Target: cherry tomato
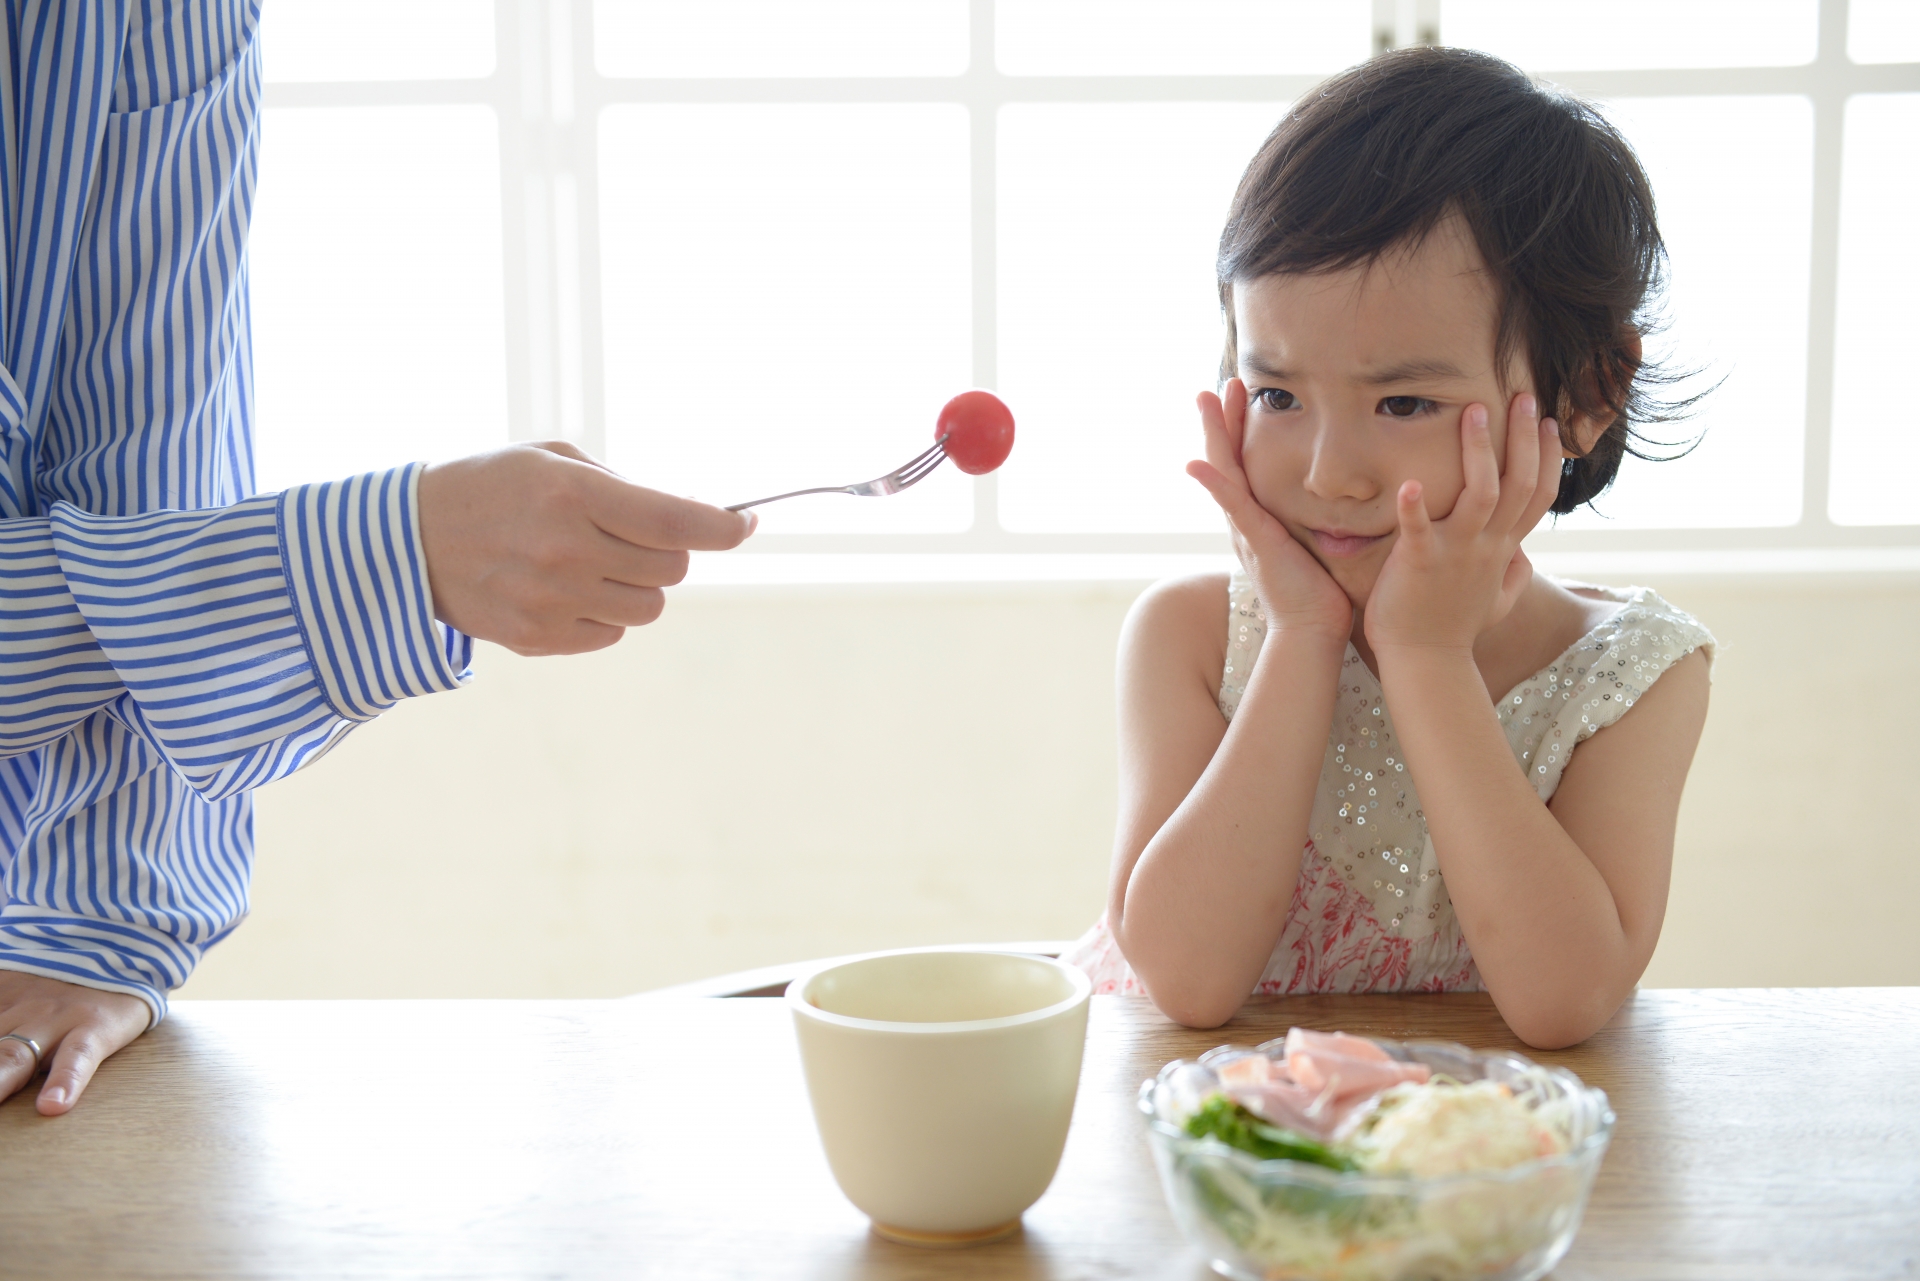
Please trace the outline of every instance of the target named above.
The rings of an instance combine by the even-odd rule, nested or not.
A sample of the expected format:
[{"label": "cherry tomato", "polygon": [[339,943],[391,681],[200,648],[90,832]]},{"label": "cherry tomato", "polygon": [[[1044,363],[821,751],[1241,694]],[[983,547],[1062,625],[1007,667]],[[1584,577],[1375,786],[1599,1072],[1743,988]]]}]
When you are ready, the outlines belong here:
[{"label": "cherry tomato", "polygon": [[946,436],[945,453],[961,471],[976,475],[992,472],[1004,463],[1010,453],[1014,438],[1014,419],[1008,407],[992,393],[981,390],[971,390],[954,397],[943,408],[937,420],[935,437]]}]

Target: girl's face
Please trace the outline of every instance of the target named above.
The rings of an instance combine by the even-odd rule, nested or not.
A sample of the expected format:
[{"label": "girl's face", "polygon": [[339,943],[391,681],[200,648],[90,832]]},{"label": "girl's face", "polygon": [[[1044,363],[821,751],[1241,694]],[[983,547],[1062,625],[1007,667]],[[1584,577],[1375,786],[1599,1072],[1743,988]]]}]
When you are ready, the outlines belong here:
[{"label": "girl's face", "polygon": [[1498,302],[1480,256],[1462,222],[1449,217],[1414,250],[1397,249],[1365,267],[1324,274],[1266,276],[1234,286],[1239,372],[1250,398],[1242,459],[1255,497],[1324,566],[1357,607],[1363,606],[1397,535],[1395,496],[1406,479],[1422,481],[1429,516],[1437,520],[1450,513],[1464,486],[1459,425],[1466,406],[1487,406],[1496,457],[1504,458],[1507,404],[1532,384],[1518,361],[1503,382],[1493,366]]}]

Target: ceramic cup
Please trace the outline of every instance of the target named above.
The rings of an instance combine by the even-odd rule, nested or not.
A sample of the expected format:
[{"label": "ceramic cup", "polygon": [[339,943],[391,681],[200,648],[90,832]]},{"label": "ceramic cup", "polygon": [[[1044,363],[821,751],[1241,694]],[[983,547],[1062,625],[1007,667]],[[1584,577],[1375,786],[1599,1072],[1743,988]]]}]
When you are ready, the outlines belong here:
[{"label": "ceramic cup", "polygon": [[962,1245],[1001,1237],[1018,1228],[1020,1216],[1049,1186],[1063,1149],[1077,1089],[1092,985],[1081,971],[1047,958],[1013,953],[917,950],[867,956],[818,969],[787,988],[815,1118],[832,1171],[841,1189],[883,1236],[919,1245]]}]

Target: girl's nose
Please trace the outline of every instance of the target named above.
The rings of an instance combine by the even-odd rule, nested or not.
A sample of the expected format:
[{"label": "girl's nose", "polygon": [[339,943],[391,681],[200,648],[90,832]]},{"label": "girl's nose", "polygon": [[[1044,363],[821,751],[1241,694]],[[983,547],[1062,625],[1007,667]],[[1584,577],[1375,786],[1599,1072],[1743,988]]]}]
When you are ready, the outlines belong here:
[{"label": "girl's nose", "polygon": [[1378,491],[1368,459],[1364,430],[1336,415],[1325,415],[1316,420],[1311,451],[1303,486],[1313,496],[1323,499],[1372,499]]}]

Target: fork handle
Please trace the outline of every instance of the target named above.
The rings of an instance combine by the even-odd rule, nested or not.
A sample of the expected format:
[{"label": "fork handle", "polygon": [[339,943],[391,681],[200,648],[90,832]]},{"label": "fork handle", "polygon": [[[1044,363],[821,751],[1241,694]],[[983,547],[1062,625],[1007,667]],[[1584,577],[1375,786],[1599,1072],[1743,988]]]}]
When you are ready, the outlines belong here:
[{"label": "fork handle", "polygon": [[852,491],[853,487],[816,487],[776,495],[726,507],[728,512],[737,512],[753,507],[798,496],[827,493],[847,493]]}]

